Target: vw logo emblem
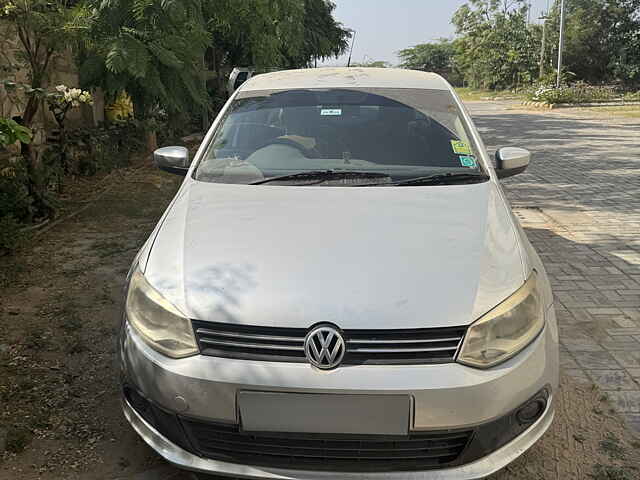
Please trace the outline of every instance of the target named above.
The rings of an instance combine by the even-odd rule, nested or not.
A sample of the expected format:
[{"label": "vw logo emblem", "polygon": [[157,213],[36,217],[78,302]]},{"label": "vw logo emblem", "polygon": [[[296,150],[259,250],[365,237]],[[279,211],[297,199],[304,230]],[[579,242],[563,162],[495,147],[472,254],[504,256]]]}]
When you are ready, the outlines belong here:
[{"label": "vw logo emblem", "polygon": [[345,343],[343,338],[336,328],[325,325],[316,327],[309,332],[305,338],[304,347],[305,354],[310,363],[317,368],[327,370],[337,367],[341,362],[345,353]]}]

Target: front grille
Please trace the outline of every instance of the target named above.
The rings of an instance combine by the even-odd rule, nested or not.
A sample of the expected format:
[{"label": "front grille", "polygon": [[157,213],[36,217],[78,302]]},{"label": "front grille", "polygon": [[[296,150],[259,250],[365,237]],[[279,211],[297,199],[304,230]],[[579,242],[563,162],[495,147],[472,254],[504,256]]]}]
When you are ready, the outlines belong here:
[{"label": "front grille", "polygon": [[[346,349],[342,365],[373,364],[413,364],[446,363],[454,361],[456,353],[466,331],[466,327],[453,327],[449,328],[364,330],[342,330],[346,343]],[[244,326],[198,321],[192,321],[201,353],[205,355],[239,359],[290,362],[306,362],[304,350],[304,339],[309,330],[301,328],[291,328]]]},{"label": "front grille", "polygon": [[257,435],[240,432],[238,427],[233,425],[205,423],[191,419],[181,418],[183,425],[191,442],[200,455],[207,458],[249,465],[259,465],[280,468],[344,471],[374,471],[421,470],[447,467],[454,463],[468,445],[472,436],[473,430],[420,433],[413,433],[407,436],[377,436],[261,433]]}]

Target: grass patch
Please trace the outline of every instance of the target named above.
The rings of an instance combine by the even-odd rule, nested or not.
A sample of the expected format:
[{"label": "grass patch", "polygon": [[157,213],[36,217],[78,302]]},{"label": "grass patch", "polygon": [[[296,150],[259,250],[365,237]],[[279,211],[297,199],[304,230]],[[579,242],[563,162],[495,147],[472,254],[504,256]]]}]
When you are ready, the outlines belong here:
[{"label": "grass patch", "polygon": [[596,480],[633,480],[631,473],[626,467],[622,467],[607,465],[595,464],[593,473],[589,476]]},{"label": "grass patch", "polygon": [[73,332],[81,330],[83,326],[83,321],[80,315],[77,311],[73,310],[71,311],[67,310],[63,310],[61,317],[62,319],[61,327],[68,332]]},{"label": "grass patch", "polygon": [[66,353],[71,355],[81,353],[87,351],[88,349],[84,344],[82,338],[79,333],[75,333],[65,338],[64,350]]},{"label": "grass patch", "polygon": [[600,449],[608,455],[612,459],[620,460],[625,458],[626,452],[624,448],[620,443],[620,439],[616,437],[613,433],[607,432],[604,439],[600,441]]},{"label": "grass patch", "polygon": [[105,242],[97,242],[94,246],[94,250],[99,258],[105,258],[121,254],[126,251],[131,249],[119,242],[111,241],[107,241]]},{"label": "grass patch", "polygon": [[464,102],[465,101],[495,100],[502,98],[519,99],[523,99],[526,95],[506,90],[502,91],[494,90],[479,90],[468,88],[455,88],[456,92]]},{"label": "grass patch", "polygon": [[616,117],[615,116],[630,118],[640,118],[640,105],[630,105],[628,106],[621,106],[599,107],[595,107],[585,108],[584,110],[598,114],[604,116]]},{"label": "grass patch", "polygon": [[13,453],[18,453],[22,452],[31,441],[32,435],[30,431],[25,428],[21,427],[14,427],[8,429],[6,436],[6,451]]}]

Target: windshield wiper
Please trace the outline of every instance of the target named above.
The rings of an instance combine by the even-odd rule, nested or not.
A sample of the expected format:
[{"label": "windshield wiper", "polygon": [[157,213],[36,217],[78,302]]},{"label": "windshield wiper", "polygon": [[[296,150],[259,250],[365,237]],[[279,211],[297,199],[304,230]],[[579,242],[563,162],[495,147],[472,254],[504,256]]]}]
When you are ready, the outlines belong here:
[{"label": "windshield wiper", "polygon": [[448,173],[444,174],[437,174],[426,176],[418,177],[406,180],[391,183],[386,185],[401,186],[432,185],[452,184],[461,183],[478,183],[483,182],[489,179],[489,176],[482,173]]},{"label": "windshield wiper", "polygon": [[271,177],[249,183],[249,185],[259,185],[277,181],[304,180],[308,180],[312,182],[304,185],[312,185],[322,183],[328,180],[332,180],[366,178],[389,178],[388,174],[384,173],[338,170],[321,170],[319,171],[310,171]]}]

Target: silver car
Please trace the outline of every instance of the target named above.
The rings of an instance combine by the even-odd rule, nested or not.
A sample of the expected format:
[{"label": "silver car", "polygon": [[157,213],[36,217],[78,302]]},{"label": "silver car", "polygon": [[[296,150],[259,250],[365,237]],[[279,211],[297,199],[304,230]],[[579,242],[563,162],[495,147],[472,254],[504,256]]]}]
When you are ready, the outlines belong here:
[{"label": "silver car", "polygon": [[330,68],[276,72],[252,77],[235,92],[220,113],[191,162],[184,147],[161,148],[154,155],[159,168],[186,176],[179,191],[130,268],[120,346],[124,414],[138,434],[167,461],[186,469],[244,479],[478,479],[499,470],[532,446],[551,425],[558,382],[558,334],[549,282],[541,262],[509,208],[498,179],[524,171],[531,157],[526,150],[510,147],[498,150],[494,167],[468,113],[448,83],[436,74],[392,69]]}]

